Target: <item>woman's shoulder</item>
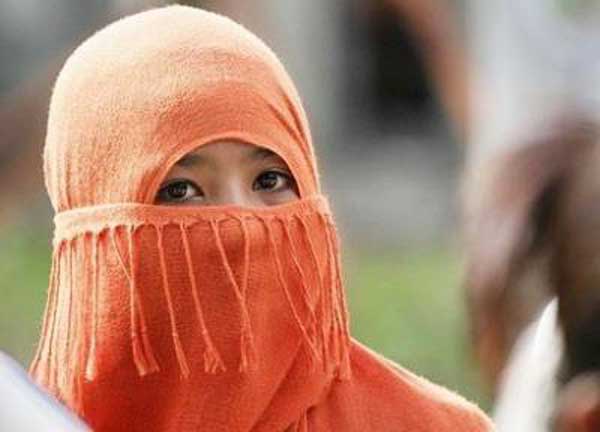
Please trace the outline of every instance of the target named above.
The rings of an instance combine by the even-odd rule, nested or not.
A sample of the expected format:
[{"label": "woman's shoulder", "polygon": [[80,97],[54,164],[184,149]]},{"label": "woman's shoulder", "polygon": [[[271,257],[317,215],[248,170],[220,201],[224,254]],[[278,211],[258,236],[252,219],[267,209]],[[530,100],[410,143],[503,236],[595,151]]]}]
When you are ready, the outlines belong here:
[{"label": "woman's shoulder", "polygon": [[462,431],[466,432],[493,431],[494,427],[488,417],[475,405],[459,395],[416,375],[353,339],[351,352],[352,380],[340,381],[334,384],[324,404],[327,408],[323,411],[322,415],[347,421],[346,427],[338,430],[373,430],[400,431],[404,430],[417,431]]}]

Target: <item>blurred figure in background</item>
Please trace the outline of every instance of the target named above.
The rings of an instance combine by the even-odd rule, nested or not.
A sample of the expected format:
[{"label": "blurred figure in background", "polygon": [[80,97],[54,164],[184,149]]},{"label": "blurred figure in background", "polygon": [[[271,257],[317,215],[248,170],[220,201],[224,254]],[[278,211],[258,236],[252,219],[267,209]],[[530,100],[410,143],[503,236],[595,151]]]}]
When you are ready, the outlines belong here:
[{"label": "blurred figure in background", "polygon": [[[468,22],[473,64],[471,124],[469,154],[467,160],[467,228],[469,262],[467,288],[470,300],[472,333],[475,351],[491,393],[496,392],[506,363],[515,342],[524,329],[537,319],[550,298],[547,248],[534,246],[526,261],[501,262],[509,257],[519,256],[521,249],[529,247],[533,233],[520,231],[525,227],[538,226],[530,218],[529,211],[544,213],[545,197],[536,208],[539,193],[546,197],[553,197],[553,192],[541,192],[549,180],[572,159],[569,142],[581,136],[574,124],[579,121],[563,119],[566,111],[571,119],[577,115],[567,109],[576,105],[583,112],[597,112],[600,105],[598,48],[600,41],[600,3],[596,1],[543,0],[539,1],[504,0],[470,0],[468,4]],[[532,136],[536,136],[538,145],[531,145]],[[539,138],[540,131],[546,134],[546,138]],[[556,140],[568,143],[562,147]],[[565,155],[556,154],[564,149]]]},{"label": "blurred figure in background", "polygon": [[[600,299],[598,260],[600,256],[600,162],[599,128],[585,117],[575,115],[554,123],[545,136],[494,159],[488,173],[483,195],[477,206],[471,206],[467,221],[468,249],[467,285],[479,349],[480,358],[496,360],[500,379],[495,416],[500,431],[520,432],[551,431],[593,431],[599,428],[599,388],[596,374],[600,365],[600,329],[598,318]],[[510,356],[503,358],[497,353],[511,350],[511,340],[517,339]],[[546,304],[541,315],[539,305]],[[524,333],[519,329],[528,325]]]}]

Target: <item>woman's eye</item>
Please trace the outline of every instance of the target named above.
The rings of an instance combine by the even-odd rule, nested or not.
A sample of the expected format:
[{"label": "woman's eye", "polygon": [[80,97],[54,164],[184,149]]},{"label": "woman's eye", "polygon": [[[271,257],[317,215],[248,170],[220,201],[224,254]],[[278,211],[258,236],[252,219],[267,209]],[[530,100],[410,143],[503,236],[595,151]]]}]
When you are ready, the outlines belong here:
[{"label": "woman's eye", "polygon": [[191,182],[186,180],[178,180],[170,183],[160,189],[159,194],[159,200],[165,202],[176,202],[185,201],[193,197],[197,194],[202,195],[201,190]]},{"label": "woman's eye", "polygon": [[290,188],[293,182],[292,176],[281,172],[275,171],[267,171],[260,174],[256,179],[253,186],[253,190],[264,190],[268,191],[273,192],[284,190]]}]

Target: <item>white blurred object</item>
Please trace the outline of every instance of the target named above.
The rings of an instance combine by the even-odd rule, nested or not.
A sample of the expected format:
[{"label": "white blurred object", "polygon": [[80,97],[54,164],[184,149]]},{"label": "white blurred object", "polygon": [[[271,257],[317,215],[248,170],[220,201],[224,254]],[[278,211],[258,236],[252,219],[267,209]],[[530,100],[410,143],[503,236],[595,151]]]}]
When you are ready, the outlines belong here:
[{"label": "white blurred object", "polygon": [[25,370],[14,360],[7,355],[0,351],[0,431],[5,432],[13,431],[18,432],[81,432],[90,430],[87,426],[66,408],[50,396],[45,393],[30,380]]},{"label": "white blurred object", "polygon": [[470,156],[476,159],[491,157],[495,151],[522,144],[534,133],[547,127],[550,120],[566,108],[575,107],[600,115],[600,58],[599,54],[600,38],[600,6],[596,0],[487,0],[468,0],[470,43],[474,57],[473,104],[473,128],[471,137]]},{"label": "white blurred object", "polygon": [[522,333],[516,343],[503,375],[494,412],[494,418],[498,432],[551,432],[551,416],[554,408],[557,388],[557,375],[563,351],[563,344],[557,320],[557,302],[554,298],[545,308],[540,317],[526,329]]}]

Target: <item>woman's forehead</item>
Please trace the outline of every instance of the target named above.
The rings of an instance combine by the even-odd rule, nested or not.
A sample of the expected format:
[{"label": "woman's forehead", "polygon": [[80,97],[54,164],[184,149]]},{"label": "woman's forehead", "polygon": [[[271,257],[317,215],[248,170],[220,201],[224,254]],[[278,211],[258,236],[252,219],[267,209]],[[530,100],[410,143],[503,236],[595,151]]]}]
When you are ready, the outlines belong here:
[{"label": "woman's forehead", "polygon": [[239,141],[225,140],[212,142],[199,147],[189,152],[177,161],[176,165],[182,167],[188,167],[202,165],[215,159],[221,158],[230,161],[235,160],[251,162],[269,159],[276,159],[284,161],[279,155],[270,149],[253,144]]}]

